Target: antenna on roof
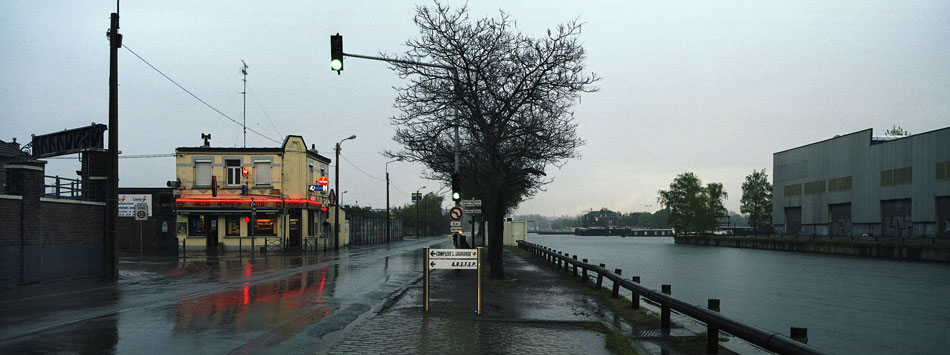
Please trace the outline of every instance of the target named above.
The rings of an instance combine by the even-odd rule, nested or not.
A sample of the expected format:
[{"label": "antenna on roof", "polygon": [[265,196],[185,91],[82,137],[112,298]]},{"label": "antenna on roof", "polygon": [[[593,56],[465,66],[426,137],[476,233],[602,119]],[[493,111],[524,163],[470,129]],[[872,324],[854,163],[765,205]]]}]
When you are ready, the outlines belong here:
[{"label": "antenna on roof", "polygon": [[246,148],[246,131],[247,133],[246,124],[246,81],[248,65],[242,60],[242,65],[241,72],[243,76],[243,83],[244,85],[243,90],[241,93],[243,96],[243,107],[242,112],[243,124],[244,148]]}]

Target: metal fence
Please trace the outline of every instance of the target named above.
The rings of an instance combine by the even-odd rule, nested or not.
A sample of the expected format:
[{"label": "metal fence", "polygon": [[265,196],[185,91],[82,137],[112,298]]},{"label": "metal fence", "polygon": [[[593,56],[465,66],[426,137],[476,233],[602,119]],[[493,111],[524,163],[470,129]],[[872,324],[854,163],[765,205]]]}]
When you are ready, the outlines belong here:
[{"label": "metal fence", "polygon": [[[377,216],[363,215],[350,215],[348,218],[349,222],[350,236],[350,245],[370,245],[386,242],[386,218]],[[391,219],[390,239],[394,241],[403,240],[403,226],[401,220]]]},{"label": "metal fence", "polygon": [[518,245],[546,261],[555,264],[566,272],[573,271],[574,277],[578,276],[580,268],[582,282],[587,282],[589,273],[596,273],[596,288],[601,289],[605,277],[613,282],[612,297],[619,297],[619,289],[623,288],[631,292],[632,308],[639,308],[639,300],[641,296],[659,305],[661,309],[661,329],[670,330],[670,316],[671,310],[690,317],[707,325],[707,353],[718,353],[719,331],[726,332],[764,349],[782,354],[828,354],[823,350],[807,345],[807,328],[791,328],[791,336],[788,336],[745,324],[719,314],[719,300],[710,299],[707,306],[693,305],[671,297],[671,285],[662,285],[662,291],[647,288],[639,284],[639,276],[634,276],[629,280],[621,279],[622,270],[616,269],[610,273],[604,264],[595,265],[587,263],[587,259],[578,260],[576,255],[572,256],[543,246],[519,240]]},{"label": "metal fence", "polygon": [[82,181],[78,179],[73,179],[57,176],[50,176],[46,175],[44,178],[44,196],[51,197],[71,199],[81,199],[85,200],[92,199],[95,194],[92,190],[92,185],[84,185]]}]

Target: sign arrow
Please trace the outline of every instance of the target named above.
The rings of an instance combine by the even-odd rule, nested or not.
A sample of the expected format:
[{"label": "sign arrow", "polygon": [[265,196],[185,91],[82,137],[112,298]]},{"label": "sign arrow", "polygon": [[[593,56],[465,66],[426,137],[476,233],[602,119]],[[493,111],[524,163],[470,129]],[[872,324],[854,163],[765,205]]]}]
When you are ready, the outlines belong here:
[{"label": "sign arrow", "polygon": [[430,267],[435,267],[436,263],[433,261],[431,262],[430,263]]}]

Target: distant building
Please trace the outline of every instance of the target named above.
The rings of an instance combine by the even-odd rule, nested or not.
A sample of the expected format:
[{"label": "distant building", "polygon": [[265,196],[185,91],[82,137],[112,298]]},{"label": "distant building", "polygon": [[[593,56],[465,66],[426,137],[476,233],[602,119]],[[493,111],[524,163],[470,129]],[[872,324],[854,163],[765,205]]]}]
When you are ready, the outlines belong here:
[{"label": "distant building", "polygon": [[598,211],[591,211],[582,216],[582,227],[587,228],[600,227],[605,228],[618,226],[621,217],[619,213],[603,208]]},{"label": "distant building", "polygon": [[[178,184],[176,203],[177,222],[175,227],[179,245],[185,239],[189,249],[217,250],[220,246],[232,251],[240,247],[247,249],[250,243],[249,236],[254,233],[256,248],[266,245],[290,249],[313,248],[318,237],[324,236],[325,222],[333,223],[332,210],[324,211],[329,197],[327,193],[310,191],[309,186],[318,185],[318,179],[326,177],[330,160],[313,149],[308,149],[302,137],[290,135],[286,137],[281,147],[265,148],[233,148],[204,146],[198,147],[180,147],[176,149],[176,173]],[[253,208],[256,218],[250,222]],[[340,218],[341,225],[346,218]]]},{"label": "distant building", "polygon": [[923,133],[900,137],[873,137],[871,128],[864,130],[776,153],[773,157],[773,223],[778,230],[790,234],[813,235],[864,235],[902,237],[933,237],[950,238],[950,127]]}]

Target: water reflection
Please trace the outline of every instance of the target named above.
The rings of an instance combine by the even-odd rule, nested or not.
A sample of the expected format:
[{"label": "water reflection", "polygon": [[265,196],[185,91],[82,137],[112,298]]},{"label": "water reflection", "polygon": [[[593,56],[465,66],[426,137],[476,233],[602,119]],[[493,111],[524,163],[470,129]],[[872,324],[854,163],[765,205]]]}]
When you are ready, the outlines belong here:
[{"label": "water reflection", "polygon": [[[179,333],[189,333],[225,329],[237,332],[245,332],[271,329],[276,324],[280,324],[283,332],[292,334],[306,326],[319,321],[333,312],[324,299],[333,283],[328,283],[328,266],[319,269],[291,275],[280,280],[252,285],[249,281],[237,288],[194,299],[185,299],[175,304],[175,331]],[[253,274],[253,264],[245,263],[244,275],[248,277]],[[333,269],[339,269],[336,264]]]},{"label": "water reflection", "polygon": [[809,328],[809,343],[835,353],[935,353],[950,348],[950,303],[945,302],[950,291],[950,265],[776,251],[674,244],[672,238],[638,238],[547,236],[529,235],[529,241],[590,259],[590,263],[605,263],[610,270],[621,268],[624,275],[640,276],[644,286],[659,290],[661,284],[672,284],[672,296],[693,304],[705,305],[708,298],[722,299],[722,313],[738,320],[784,334],[793,326]]}]

